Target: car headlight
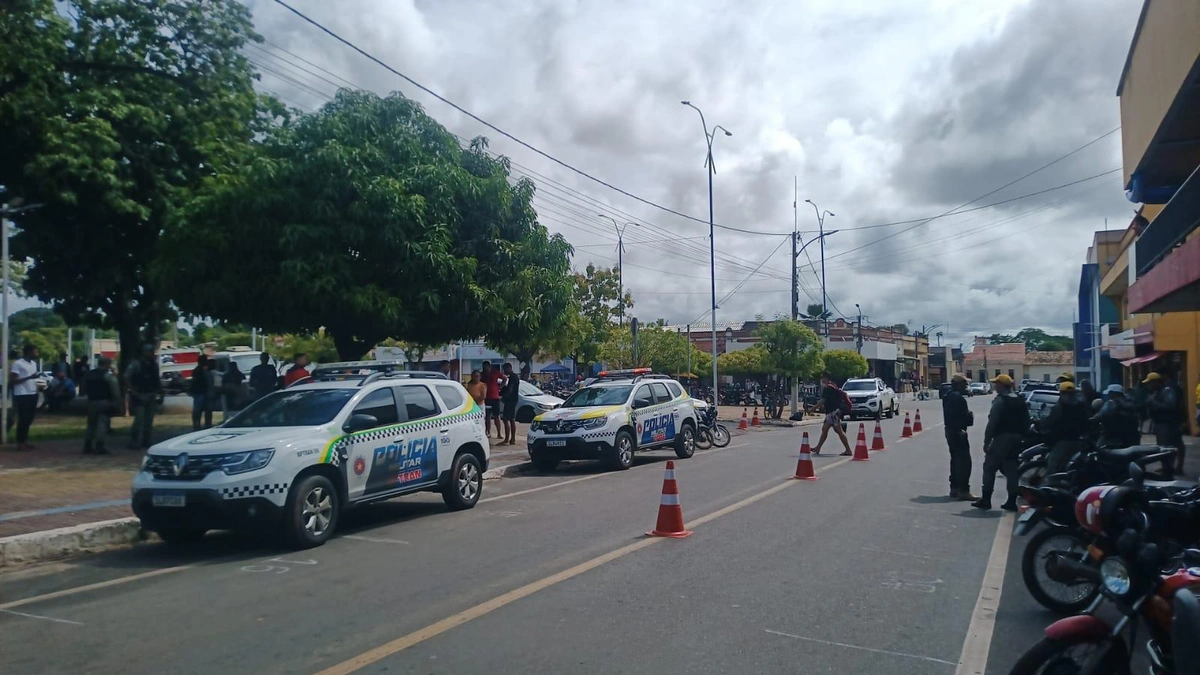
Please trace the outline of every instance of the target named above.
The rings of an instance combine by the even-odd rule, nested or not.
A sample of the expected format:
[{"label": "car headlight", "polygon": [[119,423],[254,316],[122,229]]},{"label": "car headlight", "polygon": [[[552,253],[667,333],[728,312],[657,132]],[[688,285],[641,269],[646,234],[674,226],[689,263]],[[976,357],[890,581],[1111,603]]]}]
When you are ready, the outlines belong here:
[{"label": "car headlight", "polygon": [[143,457],[141,463],[140,470],[145,470],[146,466],[150,460],[151,455],[147,452]]},{"label": "car headlight", "polygon": [[1102,563],[1100,569],[1102,580],[1108,591],[1118,596],[1122,596],[1129,592],[1131,585],[1131,581],[1127,567],[1121,559],[1114,557],[1108,557]]},{"label": "car headlight", "polygon": [[275,449],[262,449],[252,451],[233,453],[223,456],[220,461],[221,468],[228,475],[233,475],[259,469],[267,465],[273,456]]},{"label": "car headlight", "polygon": [[554,410],[557,406],[554,404],[534,403],[535,407],[539,410],[544,411]]},{"label": "car headlight", "polygon": [[584,420],[580,426],[583,429],[597,429],[606,425],[608,421],[607,417],[600,417],[587,420]]},{"label": "car headlight", "polygon": [[533,421],[530,425],[530,431],[538,432],[542,430],[542,422],[537,421]]}]

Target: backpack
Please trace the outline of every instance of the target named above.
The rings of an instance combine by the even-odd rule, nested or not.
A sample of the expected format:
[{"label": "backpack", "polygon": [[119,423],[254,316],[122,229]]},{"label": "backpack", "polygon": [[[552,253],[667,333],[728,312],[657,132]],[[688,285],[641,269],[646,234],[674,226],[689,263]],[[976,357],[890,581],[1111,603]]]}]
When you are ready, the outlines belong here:
[{"label": "backpack", "polygon": [[840,397],[839,410],[840,414],[844,416],[850,415],[852,408],[852,403],[847,393],[839,388],[837,391]]}]

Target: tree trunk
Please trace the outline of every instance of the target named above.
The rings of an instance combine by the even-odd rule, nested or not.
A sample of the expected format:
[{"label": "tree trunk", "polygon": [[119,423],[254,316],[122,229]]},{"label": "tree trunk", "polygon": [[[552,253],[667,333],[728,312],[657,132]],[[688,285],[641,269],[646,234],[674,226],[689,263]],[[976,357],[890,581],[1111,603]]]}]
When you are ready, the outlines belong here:
[{"label": "tree trunk", "polygon": [[519,349],[514,354],[518,359],[520,366],[519,376],[523,380],[529,380],[532,366],[532,359],[535,354],[533,350],[525,349]]},{"label": "tree trunk", "polygon": [[352,361],[361,360],[368,350],[370,345],[367,341],[361,340],[352,335],[348,335],[337,332],[329,331],[332,338],[340,360],[345,361]]}]

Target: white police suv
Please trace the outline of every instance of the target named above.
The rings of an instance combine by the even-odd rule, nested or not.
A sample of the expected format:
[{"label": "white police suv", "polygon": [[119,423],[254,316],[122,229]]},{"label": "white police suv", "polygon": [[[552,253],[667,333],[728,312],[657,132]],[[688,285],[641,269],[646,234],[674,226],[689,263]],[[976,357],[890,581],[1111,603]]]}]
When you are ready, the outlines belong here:
[{"label": "white police suv", "polygon": [[679,458],[689,458],[694,454],[697,419],[693,401],[677,382],[664,375],[653,374],[648,368],[602,372],[589,384],[577,390],[558,408],[543,413],[534,418],[528,433],[529,452],[535,468],[545,471],[553,470],[561,460],[600,459],[616,469],[628,469],[632,464],[634,452],[672,446]]},{"label": "white police suv", "polygon": [[323,544],[334,531],[344,508],[420,491],[440,492],[450,509],[469,509],[478,502],[489,457],[489,445],[480,423],[483,413],[461,385],[437,373],[396,371],[372,362],[337,364],[339,370],[317,369],[311,378],[258,400],[219,427],[173,438],[150,448],[132,485],[132,508],[144,527],[170,542],[198,539],[208,530],[275,526],[293,546],[304,548]]}]

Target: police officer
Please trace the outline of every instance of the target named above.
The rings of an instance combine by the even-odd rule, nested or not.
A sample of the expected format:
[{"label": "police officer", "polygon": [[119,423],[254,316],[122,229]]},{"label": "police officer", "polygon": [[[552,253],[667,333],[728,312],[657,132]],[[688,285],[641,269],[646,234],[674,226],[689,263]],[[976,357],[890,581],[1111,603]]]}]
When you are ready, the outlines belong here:
[{"label": "police officer", "polygon": [[129,449],[135,451],[147,448],[151,445],[153,419],[158,405],[158,399],[162,386],[159,371],[158,360],[154,354],[155,346],[151,343],[147,343],[143,346],[140,358],[131,363],[126,370],[125,376],[129,390],[130,405],[133,421],[130,438]]},{"label": "police officer", "polygon": [[1183,413],[1178,388],[1157,372],[1150,372],[1143,381],[1143,385],[1147,386],[1150,392],[1146,402],[1147,413],[1153,424],[1157,445],[1176,448],[1176,472],[1182,474],[1185,454],[1182,433]]},{"label": "police officer", "polygon": [[951,379],[951,388],[942,399],[945,431],[950,457],[950,498],[962,501],[974,501],[978,499],[969,492],[969,485],[972,466],[967,428],[973,424],[973,415],[969,409],[964,394],[968,386],[966,376],[956,373]]},{"label": "police officer", "polygon": [[110,422],[111,416],[120,412],[120,384],[116,376],[112,371],[112,359],[108,357],[99,357],[96,368],[88,372],[84,379],[84,388],[87,398],[87,423],[83,454],[109,454],[105,444]]},{"label": "police officer", "polygon": [[1000,471],[1006,476],[1007,498],[1000,508],[1009,511],[1017,511],[1016,501],[1018,484],[1018,458],[1021,448],[1021,441],[1029,426],[1029,412],[1024,400],[1013,391],[1014,381],[1010,376],[1002,374],[990,380],[996,392],[990,411],[984,438],[985,461],[984,459],[981,497],[971,505],[984,510],[991,509],[991,498],[993,493],[996,472]]},{"label": "police officer", "polygon": [[1063,472],[1071,458],[1083,449],[1082,438],[1087,432],[1090,411],[1079,394],[1073,381],[1064,379],[1058,384],[1059,399],[1045,419],[1041,421],[1039,427],[1047,436],[1047,442],[1052,446],[1047,458],[1047,470],[1050,474]]},{"label": "police officer", "polygon": [[1099,423],[1102,431],[1101,445],[1110,448],[1124,448],[1139,444],[1141,439],[1137,407],[1125,395],[1124,388],[1118,384],[1111,384],[1104,390],[1107,397],[1097,414],[1092,417],[1090,421]]}]

